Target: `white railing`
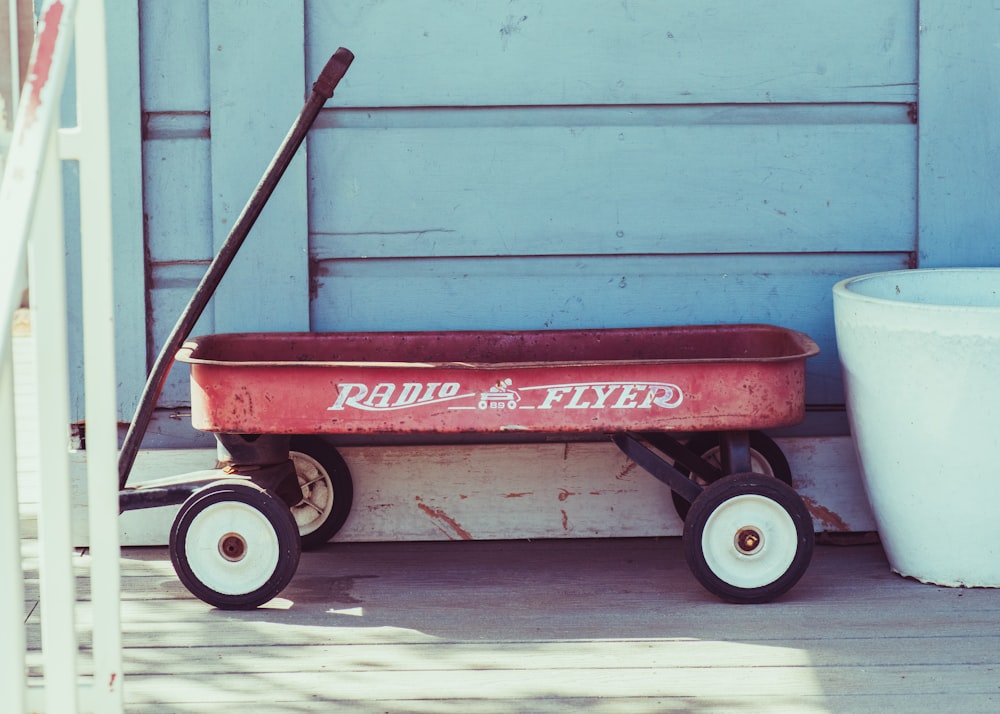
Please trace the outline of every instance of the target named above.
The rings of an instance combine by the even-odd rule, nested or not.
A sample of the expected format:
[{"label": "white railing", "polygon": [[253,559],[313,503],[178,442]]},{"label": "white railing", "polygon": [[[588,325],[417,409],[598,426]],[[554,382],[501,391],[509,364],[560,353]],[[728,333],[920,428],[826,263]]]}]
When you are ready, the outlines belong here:
[{"label": "white railing", "polygon": [[[4,459],[0,487],[0,630],[0,684],[4,711],[87,712],[122,712],[123,696],[121,652],[115,353],[106,33],[103,0],[47,0],[40,9],[28,80],[22,90],[0,190],[0,293],[2,322],[0,332],[0,453]],[[69,414],[61,159],[79,160],[80,186],[88,481],[93,675],[80,677],[70,513]],[[29,686],[27,675],[23,572],[20,545],[11,344],[13,313],[20,303],[26,272],[31,291],[32,324],[38,373],[39,505],[39,583],[44,680],[41,687]],[[75,35],[78,127],[58,129],[59,105]]]}]

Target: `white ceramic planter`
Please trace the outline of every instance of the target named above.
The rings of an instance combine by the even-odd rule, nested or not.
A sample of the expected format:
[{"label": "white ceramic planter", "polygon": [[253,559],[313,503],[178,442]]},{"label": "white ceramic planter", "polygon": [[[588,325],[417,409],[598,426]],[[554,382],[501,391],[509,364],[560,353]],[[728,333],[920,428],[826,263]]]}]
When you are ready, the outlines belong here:
[{"label": "white ceramic planter", "polygon": [[867,275],[842,281],[833,288],[837,342],[843,368],[850,421],[867,493],[891,567],[902,575],[941,585],[1000,587],[1000,268],[907,270]]}]

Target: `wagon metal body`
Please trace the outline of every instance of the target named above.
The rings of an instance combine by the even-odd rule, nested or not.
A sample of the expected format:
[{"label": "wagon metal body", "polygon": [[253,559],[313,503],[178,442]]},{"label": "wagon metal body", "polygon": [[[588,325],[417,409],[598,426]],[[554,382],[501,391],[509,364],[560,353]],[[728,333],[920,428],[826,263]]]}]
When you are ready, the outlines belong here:
[{"label": "wagon metal body", "polygon": [[710,325],[613,329],[500,332],[294,333],[215,335],[189,340],[177,357],[191,365],[192,422],[200,430],[228,433],[333,434],[380,436],[405,434],[604,433],[631,431],[723,431],[761,429],[797,424],[804,416],[805,360],[818,350],[813,342],[803,334],[768,325]]}]

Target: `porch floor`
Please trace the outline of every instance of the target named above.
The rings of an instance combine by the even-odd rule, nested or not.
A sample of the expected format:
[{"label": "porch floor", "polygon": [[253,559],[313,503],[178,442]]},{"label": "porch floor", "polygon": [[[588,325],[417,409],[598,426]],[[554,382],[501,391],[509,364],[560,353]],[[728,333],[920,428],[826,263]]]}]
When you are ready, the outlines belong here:
[{"label": "porch floor", "polygon": [[[304,555],[292,584],[270,605],[248,612],[217,611],[191,596],[175,577],[166,548],[125,548],[122,553],[122,607],[126,712],[304,712],[308,711],[411,712],[577,711],[596,712],[836,712],[997,711],[1000,707],[1000,590],[951,589],[917,583],[890,573],[880,545],[820,546],[804,579],[778,603],[741,607],[717,601],[699,586],[686,567],[679,539],[651,539],[335,544]],[[35,541],[24,541],[28,576],[25,608],[31,673],[38,676],[41,662]],[[89,650],[88,555],[77,556],[80,641],[85,654]]]}]

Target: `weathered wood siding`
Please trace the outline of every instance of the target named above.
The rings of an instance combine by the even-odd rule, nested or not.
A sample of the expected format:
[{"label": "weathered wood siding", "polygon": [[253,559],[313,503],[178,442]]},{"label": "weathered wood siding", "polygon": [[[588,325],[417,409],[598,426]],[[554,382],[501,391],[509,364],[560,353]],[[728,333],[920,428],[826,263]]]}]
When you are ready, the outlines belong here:
[{"label": "weathered wood siding", "polygon": [[[917,131],[911,110],[917,94],[917,16],[914,0],[837,2],[579,3],[561,0],[475,4],[437,0],[375,2],[237,3],[147,2],[140,5],[146,231],[153,346],[163,339],[297,111],[306,86],[337,45],[349,46],[358,58],[308,141],[308,152],[290,170],[198,330],[533,328],[766,321],[804,330],[820,343],[824,354],[810,363],[808,401],[821,406],[842,402],[828,288],[840,277],[911,264],[916,249]],[[160,403],[171,408],[187,403],[185,374],[178,369]]]}]

